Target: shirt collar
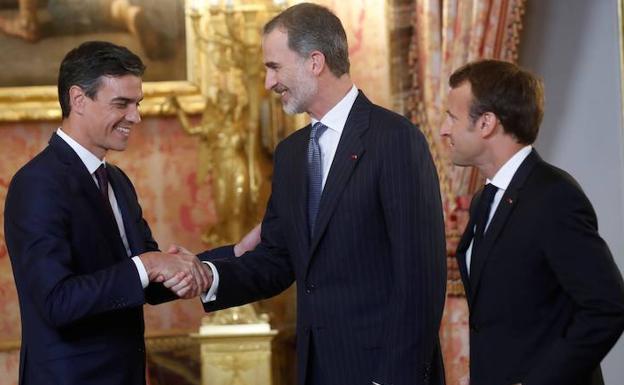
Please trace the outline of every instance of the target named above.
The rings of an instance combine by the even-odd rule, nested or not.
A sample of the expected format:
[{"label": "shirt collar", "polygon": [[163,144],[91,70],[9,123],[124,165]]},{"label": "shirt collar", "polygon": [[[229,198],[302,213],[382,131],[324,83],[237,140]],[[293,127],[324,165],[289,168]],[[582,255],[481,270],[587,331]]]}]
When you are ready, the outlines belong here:
[{"label": "shirt collar", "polygon": [[90,174],[94,173],[100,165],[105,164],[105,161],[100,159],[68,135],[62,131],[63,130],[59,127],[56,132],[58,136],[62,139],[74,150],[81,160],[86,167]]},{"label": "shirt collar", "polygon": [[[338,133],[342,133],[351,109],[358,95],[358,89],[354,84],[347,94],[329,111],[320,119],[320,122],[332,130]],[[311,118],[311,124],[314,125],[318,120]]]},{"label": "shirt collar", "polygon": [[527,145],[521,149],[508,160],[497,172],[491,180],[487,179],[486,183],[491,183],[500,189],[506,190],[508,187],[515,173],[522,163],[532,150],[532,145]]}]

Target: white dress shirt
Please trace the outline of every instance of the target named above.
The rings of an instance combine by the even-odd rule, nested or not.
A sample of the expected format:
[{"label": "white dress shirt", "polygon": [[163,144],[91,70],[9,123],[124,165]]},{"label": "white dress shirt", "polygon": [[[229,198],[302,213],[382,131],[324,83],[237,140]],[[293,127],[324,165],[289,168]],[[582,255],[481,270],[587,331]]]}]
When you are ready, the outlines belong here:
[{"label": "white dress shirt", "polygon": [[[94,182],[99,189],[97,180],[94,173],[103,163],[106,167],[105,161],[100,159],[68,135],[58,128],[56,132],[58,136],[66,142],[77,154],[91,175]],[[131,252],[127,238],[120,210],[118,206],[114,191],[110,183],[108,184],[108,195],[110,203],[119,231],[120,235],[128,256],[130,256]],[[143,288],[147,287],[149,283],[148,274],[142,262],[137,255],[131,258],[137,269]]]},{"label": "white dress shirt", "polygon": [[[521,149],[508,160],[497,172],[491,180],[487,178],[486,184],[490,183],[499,189],[498,190],[495,195],[491,206],[487,222],[484,231],[486,232],[490,223],[503,196],[517,170],[525,159],[530,153],[532,150],[532,145],[527,145]],[[468,274],[470,274],[470,267],[473,244],[472,240],[466,254],[466,265]]]},{"label": "white dress shirt", "polygon": [[[321,123],[328,127],[319,138],[319,144],[321,152],[322,176],[322,189],[324,188],[332,162],[336,152],[338,144],[349,114],[354,103],[358,95],[358,90],[354,84],[347,94],[329,111],[320,119]],[[312,118],[311,123],[313,126],[318,121]]]}]

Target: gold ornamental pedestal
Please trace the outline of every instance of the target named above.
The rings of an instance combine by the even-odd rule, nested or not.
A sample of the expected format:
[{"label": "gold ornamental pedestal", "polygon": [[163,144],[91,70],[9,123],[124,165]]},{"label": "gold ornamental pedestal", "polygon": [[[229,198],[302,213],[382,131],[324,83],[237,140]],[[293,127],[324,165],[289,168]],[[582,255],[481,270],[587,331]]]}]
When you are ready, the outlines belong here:
[{"label": "gold ornamental pedestal", "polygon": [[272,385],[271,349],[272,341],[277,332],[271,329],[270,325],[266,319],[253,323],[227,324],[204,323],[200,328],[199,333],[190,335],[193,338],[199,340],[200,348],[202,385]]},{"label": "gold ornamental pedestal", "polygon": [[[261,49],[263,25],[285,8],[286,0],[186,0],[187,29],[193,37],[186,42],[193,45],[202,79],[203,112],[200,117],[192,117],[182,98],[172,98],[168,106],[171,111],[175,112],[184,131],[199,140],[199,159],[196,176],[196,183],[211,183],[217,222],[203,230],[202,240],[210,247],[238,242],[250,229],[262,219],[271,189],[272,154],[277,142],[303,123],[284,116],[278,96],[264,89],[264,67]],[[249,304],[212,313],[203,319],[199,333],[191,336],[200,343],[202,385],[262,385],[267,384],[292,385],[294,338],[294,294],[289,295],[253,306]],[[272,330],[267,317],[256,314],[256,310],[271,312],[275,328],[282,328],[277,342],[273,340],[278,331]],[[271,353],[272,340],[277,347],[273,367]]]}]

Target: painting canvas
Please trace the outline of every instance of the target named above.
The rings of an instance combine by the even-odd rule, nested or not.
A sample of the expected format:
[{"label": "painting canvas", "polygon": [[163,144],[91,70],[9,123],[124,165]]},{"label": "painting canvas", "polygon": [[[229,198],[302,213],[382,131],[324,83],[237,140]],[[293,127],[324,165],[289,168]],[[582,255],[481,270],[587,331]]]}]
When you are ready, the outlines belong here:
[{"label": "painting canvas", "polygon": [[0,44],[2,51],[0,58],[0,87],[55,85],[59,65],[65,53],[82,42],[89,40],[105,40],[126,46],[141,56],[148,65],[145,81],[186,80],[186,60],[183,0],[2,0],[2,7],[0,14]]},{"label": "painting canvas", "polygon": [[[158,113],[165,96],[199,94],[197,76],[189,71],[194,55],[189,50],[193,39],[185,13],[185,0],[0,0],[0,69],[0,120],[20,120],[55,119],[59,116],[55,87],[59,64],[69,50],[87,40],[104,40],[128,47],[143,59],[147,67],[144,79],[144,90],[148,108],[146,114]],[[157,100],[150,100],[154,97],[162,97]]]}]

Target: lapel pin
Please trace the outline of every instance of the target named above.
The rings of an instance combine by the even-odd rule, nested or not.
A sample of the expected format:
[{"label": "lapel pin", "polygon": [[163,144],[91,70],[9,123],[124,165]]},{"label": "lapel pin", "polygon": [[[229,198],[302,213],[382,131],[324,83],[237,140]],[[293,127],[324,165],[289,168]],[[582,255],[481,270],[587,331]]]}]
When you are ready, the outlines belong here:
[{"label": "lapel pin", "polygon": [[507,203],[509,204],[513,204],[513,199],[509,197],[507,199]]},{"label": "lapel pin", "polygon": [[356,154],[352,154],[351,157],[352,160],[356,160],[358,159],[358,155]]}]

